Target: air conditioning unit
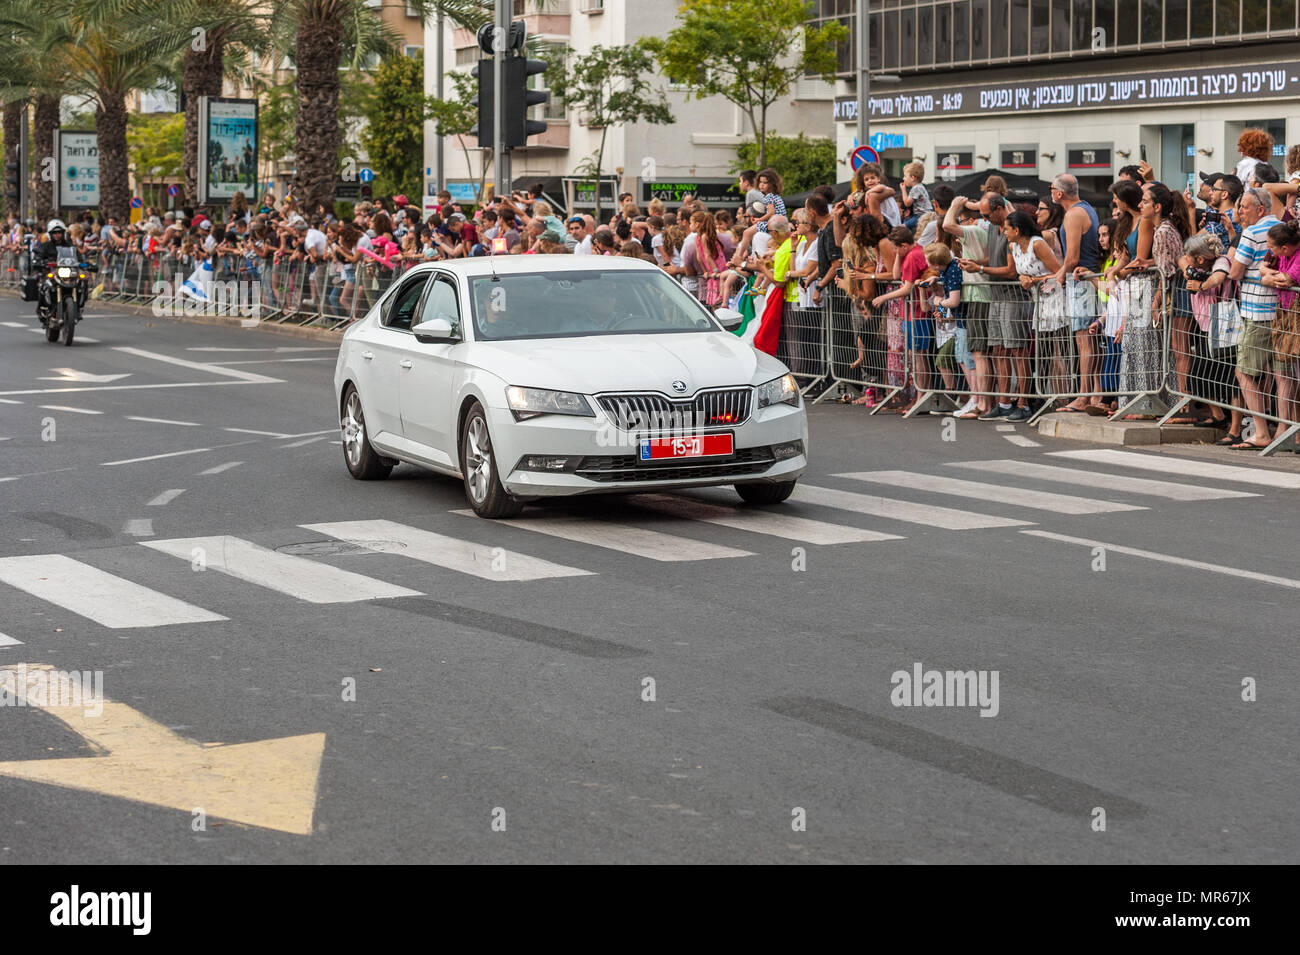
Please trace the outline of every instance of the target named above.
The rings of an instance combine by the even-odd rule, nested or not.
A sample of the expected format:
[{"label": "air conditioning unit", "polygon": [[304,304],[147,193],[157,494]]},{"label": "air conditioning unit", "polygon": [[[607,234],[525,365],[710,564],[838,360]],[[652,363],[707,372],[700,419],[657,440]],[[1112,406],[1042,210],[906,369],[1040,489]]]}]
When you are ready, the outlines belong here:
[{"label": "air conditioning unit", "polygon": [[580,0],[580,12],[588,14],[599,14],[604,12],[604,0]]}]

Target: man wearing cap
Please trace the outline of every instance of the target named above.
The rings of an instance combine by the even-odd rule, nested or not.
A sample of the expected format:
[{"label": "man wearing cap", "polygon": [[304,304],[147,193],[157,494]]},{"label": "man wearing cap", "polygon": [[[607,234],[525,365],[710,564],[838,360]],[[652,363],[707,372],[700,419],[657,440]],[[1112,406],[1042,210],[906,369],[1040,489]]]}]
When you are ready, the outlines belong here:
[{"label": "man wearing cap", "polygon": [[215,238],[212,234],[212,222],[203,216],[197,224],[197,227],[202,240],[202,245],[205,251],[210,255],[217,244]]},{"label": "man wearing cap", "polygon": [[1243,192],[1243,186],[1239,178],[1232,174],[1216,174],[1205,183],[1209,186],[1209,194],[1203,231],[1218,238],[1225,252],[1236,243],[1240,232],[1236,220],[1235,207]]}]

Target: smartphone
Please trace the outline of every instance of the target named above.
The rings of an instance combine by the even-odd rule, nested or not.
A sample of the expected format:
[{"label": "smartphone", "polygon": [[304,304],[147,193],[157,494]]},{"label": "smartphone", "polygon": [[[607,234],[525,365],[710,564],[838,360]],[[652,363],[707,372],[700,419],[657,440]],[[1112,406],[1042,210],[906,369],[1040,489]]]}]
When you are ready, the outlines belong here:
[{"label": "smartphone", "polygon": [[1147,159],[1146,149],[1145,144],[1140,144],[1140,156],[1141,160],[1145,162]]}]

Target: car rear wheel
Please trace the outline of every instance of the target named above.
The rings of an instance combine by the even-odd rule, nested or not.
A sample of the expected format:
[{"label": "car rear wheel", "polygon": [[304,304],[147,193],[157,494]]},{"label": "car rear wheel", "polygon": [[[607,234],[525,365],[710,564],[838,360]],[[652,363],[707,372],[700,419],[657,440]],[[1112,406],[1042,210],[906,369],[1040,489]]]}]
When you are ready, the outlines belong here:
[{"label": "car rear wheel", "polygon": [[360,397],[355,387],[349,384],[345,393],[341,421],[342,443],[348,470],[356,480],[377,480],[387,478],[393,467],[379,456],[369,442]]},{"label": "car rear wheel", "polygon": [[466,497],[475,513],[480,517],[496,519],[513,517],[522,511],[524,504],[509,494],[500,481],[484,411],[480,405],[475,404],[467,416],[461,440],[461,468],[464,479]]},{"label": "car rear wheel", "polygon": [[747,503],[753,505],[769,505],[779,503],[789,498],[795,488],[797,482],[793,480],[784,482],[748,483],[735,485],[735,489],[741,498]]}]

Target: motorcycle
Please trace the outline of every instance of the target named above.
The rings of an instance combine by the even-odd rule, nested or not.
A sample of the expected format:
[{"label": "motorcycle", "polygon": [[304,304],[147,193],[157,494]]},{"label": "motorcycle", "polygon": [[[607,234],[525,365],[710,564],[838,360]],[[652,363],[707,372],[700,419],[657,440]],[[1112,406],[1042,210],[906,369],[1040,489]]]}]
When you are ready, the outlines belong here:
[{"label": "motorcycle", "polygon": [[74,249],[59,247],[56,263],[49,266],[41,283],[42,289],[36,292],[37,311],[43,325],[47,342],[56,343],[62,338],[65,347],[73,343],[76,324],[81,320],[81,311],[88,297],[88,274],[98,272],[98,267],[79,260]]}]

